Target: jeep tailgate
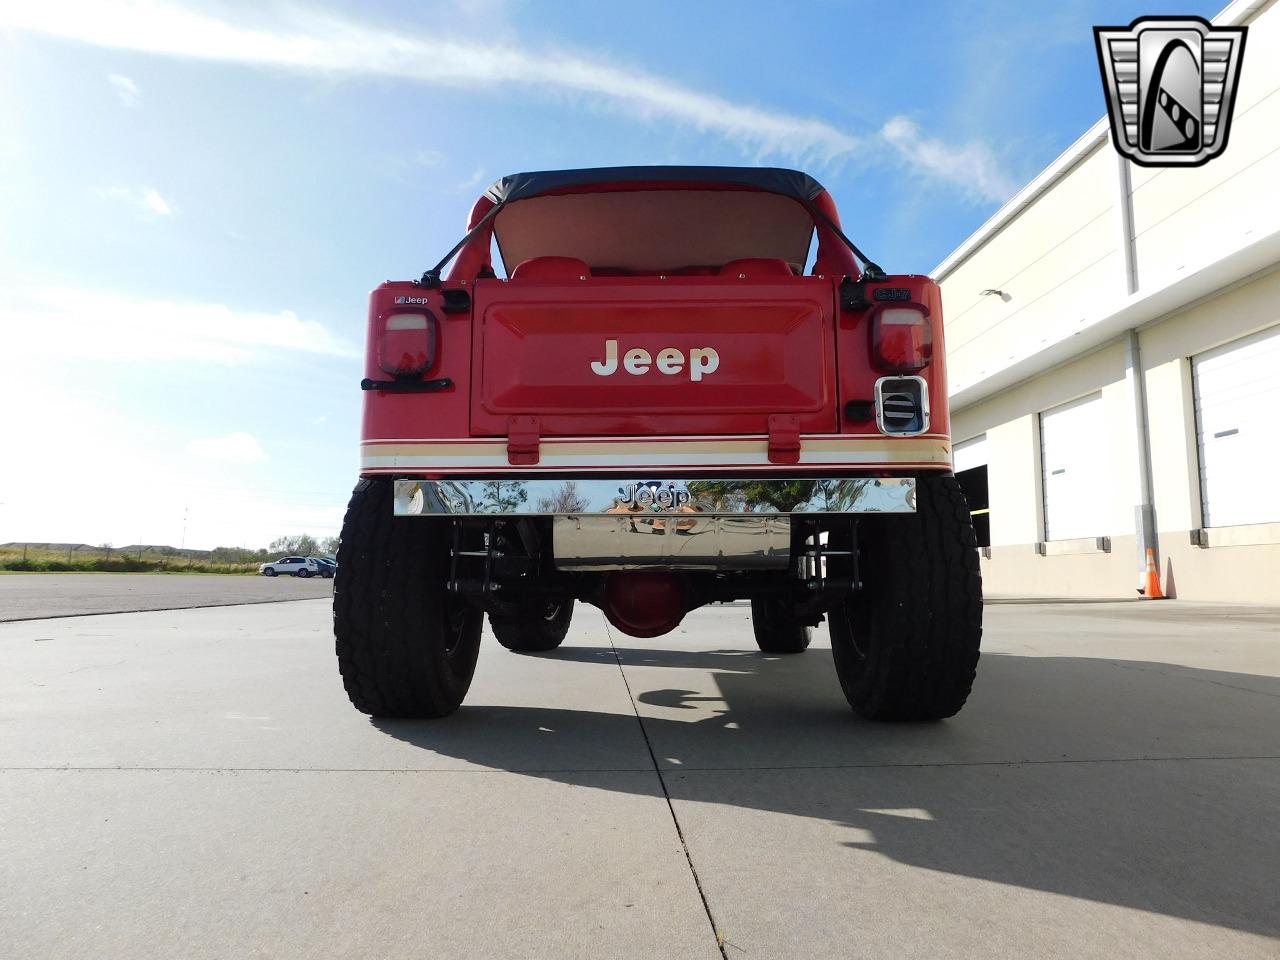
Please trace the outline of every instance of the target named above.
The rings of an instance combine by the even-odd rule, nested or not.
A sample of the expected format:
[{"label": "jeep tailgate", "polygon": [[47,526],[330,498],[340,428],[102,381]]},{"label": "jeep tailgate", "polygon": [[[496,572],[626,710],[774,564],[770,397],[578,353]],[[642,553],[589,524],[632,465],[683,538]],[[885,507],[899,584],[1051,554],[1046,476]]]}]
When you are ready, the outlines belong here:
[{"label": "jeep tailgate", "polygon": [[763,434],[770,414],[796,414],[801,432],[832,432],[837,429],[832,286],[818,278],[754,280],[711,277],[592,278],[578,282],[481,280],[475,283],[471,412],[472,435],[505,436],[511,416],[536,416],[542,435],[655,435]]}]

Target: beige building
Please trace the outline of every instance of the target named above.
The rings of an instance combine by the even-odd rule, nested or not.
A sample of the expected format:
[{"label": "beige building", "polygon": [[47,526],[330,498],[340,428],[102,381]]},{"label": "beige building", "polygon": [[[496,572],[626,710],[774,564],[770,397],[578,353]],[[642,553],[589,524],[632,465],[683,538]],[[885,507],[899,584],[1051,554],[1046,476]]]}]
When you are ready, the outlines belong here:
[{"label": "beige building", "polygon": [[1133,165],[1113,150],[1108,123],[1101,120],[940,264],[933,274],[943,290],[957,475],[968,490],[983,547],[983,573],[989,595],[1134,597],[1147,547],[1153,550],[1166,594],[1190,600],[1280,602],[1280,4],[1273,0],[1239,0],[1221,13],[1214,23],[1249,26],[1229,144],[1223,154],[1199,168],[1154,169]]}]

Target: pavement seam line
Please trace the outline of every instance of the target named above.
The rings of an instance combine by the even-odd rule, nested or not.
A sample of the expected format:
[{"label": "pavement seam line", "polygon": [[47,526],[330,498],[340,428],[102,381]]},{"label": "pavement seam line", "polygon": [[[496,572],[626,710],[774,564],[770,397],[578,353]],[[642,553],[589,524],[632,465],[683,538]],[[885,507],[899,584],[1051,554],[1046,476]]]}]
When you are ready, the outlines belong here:
[{"label": "pavement seam line", "polygon": [[328,599],[322,596],[310,597],[267,598],[169,607],[147,607],[135,609],[80,612],[28,617],[0,617],[0,623],[30,623],[42,621],[101,616],[161,612],[168,612],[263,604],[305,602]]},{"label": "pavement seam line", "polygon": [[672,802],[671,796],[660,766],[623,668],[623,664],[614,642],[612,631],[606,621],[605,630],[623,683],[661,788],[677,835],[705,914],[711,927],[717,948],[723,960],[728,960],[725,946],[727,942],[723,937],[716,923],[705,891],[691,856],[687,841]]}]

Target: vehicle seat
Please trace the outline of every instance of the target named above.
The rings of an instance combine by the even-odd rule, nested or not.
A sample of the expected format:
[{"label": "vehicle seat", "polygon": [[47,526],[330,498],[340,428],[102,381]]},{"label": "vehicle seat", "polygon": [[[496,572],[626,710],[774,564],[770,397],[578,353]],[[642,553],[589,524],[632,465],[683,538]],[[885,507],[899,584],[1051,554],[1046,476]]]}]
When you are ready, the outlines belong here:
[{"label": "vehicle seat", "polygon": [[763,258],[745,258],[728,262],[719,271],[720,276],[737,276],[741,275],[749,278],[781,276],[791,277],[795,275],[790,267],[784,260]]},{"label": "vehicle seat", "polygon": [[510,280],[576,280],[591,277],[591,270],[587,263],[579,258],[560,256],[541,256],[528,259],[517,265],[511,275]]}]

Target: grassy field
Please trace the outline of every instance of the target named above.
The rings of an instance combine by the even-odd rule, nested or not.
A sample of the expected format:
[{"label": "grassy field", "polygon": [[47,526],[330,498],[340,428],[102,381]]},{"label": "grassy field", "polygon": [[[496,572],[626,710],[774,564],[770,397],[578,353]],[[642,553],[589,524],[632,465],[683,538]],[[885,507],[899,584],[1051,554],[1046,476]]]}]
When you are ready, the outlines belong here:
[{"label": "grassy field", "polygon": [[82,548],[70,550],[52,550],[33,547],[0,547],[0,571],[25,572],[43,572],[162,573],[235,575],[258,574],[258,562],[238,563],[218,562],[192,557],[166,556],[144,551],[142,556],[104,548]]}]

